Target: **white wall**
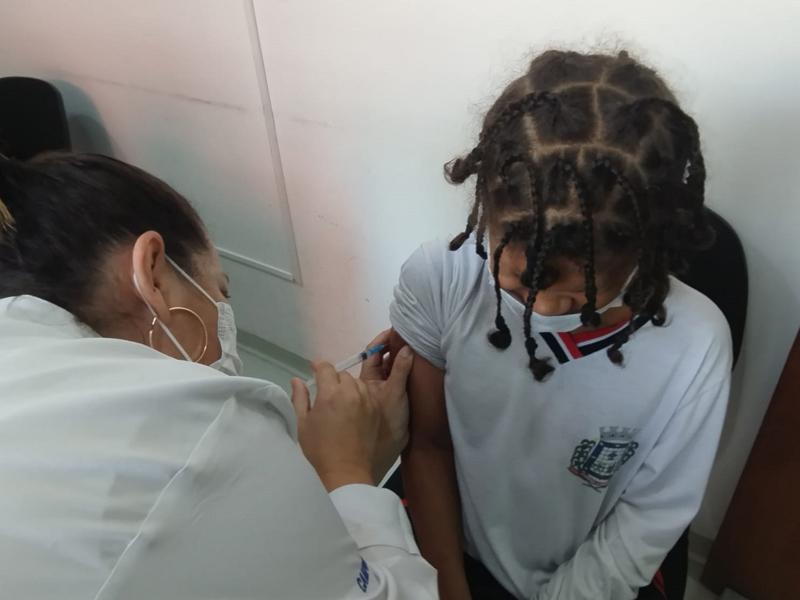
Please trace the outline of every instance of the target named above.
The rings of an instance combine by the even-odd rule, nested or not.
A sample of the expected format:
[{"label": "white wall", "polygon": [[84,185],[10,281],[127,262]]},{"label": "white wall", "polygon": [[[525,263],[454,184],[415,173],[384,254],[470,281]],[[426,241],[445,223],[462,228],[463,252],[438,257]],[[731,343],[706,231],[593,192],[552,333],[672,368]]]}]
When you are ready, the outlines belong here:
[{"label": "white wall", "polygon": [[1,0],[0,5],[0,67],[6,74],[23,73],[51,80],[61,91],[70,117],[76,148],[108,152],[151,171],[179,187],[199,207],[224,256],[244,261],[250,266],[293,282],[299,275],[291,225],[274,138],[274,129],[253,6],[249,0],[169,0]]},{"label": "white wall", "polygon": [[[523,70],[533,53],[556,43],[583,48],[618,40],[660,70],[701,125],[710,177],[708,203],[728,218],[742,236],[750,266],[752,291],[746,345],[721,452],[705,506],[695,527],[707,537],[715,533],[800,321],[800,259],[795,238],[800,229],[797,159],[800,47],[795,41],[800,5],[790,0],[723,2],[617,0],[613,2],[504,0],[370,1],[253,0],[303,279],[299,286],[231,262],[238,318],[245,328],[300,355],[338,358],[361,346],[384,324],[392,287],[402,261],[422,240],[461,229],[468,190],[447,186],[441,176],[441,164],[473,143],[481,115],[504,84]],[[51,17],[41,16],[55,31],[75,9],[62,0],[47,3]],[[204,65],[224,84],[238,75],[203,52]],[[163,123],[160,134],[175,152],[198,150],[170,137],[170,123]],[[171,181],[180,189],[195,192],[189,173]],[[212,30],[198,35],[197,52],[213,43]],[[166,79],[172,76],[168,61],[152,61]],[[242,2],[230,0],[230,19],[237,19]],[[0,68],[13,66],[17,58],[2,53]],[[15,13],[6,13],[0,27],[14,27]],[[93,23],[91,10],[80,12],[82,23]],[[193,6],[219,6],[219,1],[203,0]],[[164,57],[176,51],[164,43]]]},{"label": "white wall", "polygon": [[522,72],[533,53],[556,43],[584,49],[619,41],[658,69],[672,84],[683,103],[701,125],[709,173],[708,203],[729,219],[740,234],[747,253],[752,287],[745,345],[725,435],[705,505],[694,526],[698,532],[711,538],[716,532],[800,322],[800,186],[799,47],[800,4],[788,0],[724,2],[618,0],[600,3],[582,0],[556,2],[452,0],[391,2],[295,0],[257,3],[279,137],[307,287],[298,291],[267,285],[260,290],[280,299],[281,311],[305,318],[304,326],[290,320],[265,320],[259,331],[271,339],[308,355],[343,356],[386,321],[386,308],[400,262],[423,239],[455,232],[462,226],[465,191],[449,187],[441,179],[441,164],[474,142],[480,116],[507,81]]}]

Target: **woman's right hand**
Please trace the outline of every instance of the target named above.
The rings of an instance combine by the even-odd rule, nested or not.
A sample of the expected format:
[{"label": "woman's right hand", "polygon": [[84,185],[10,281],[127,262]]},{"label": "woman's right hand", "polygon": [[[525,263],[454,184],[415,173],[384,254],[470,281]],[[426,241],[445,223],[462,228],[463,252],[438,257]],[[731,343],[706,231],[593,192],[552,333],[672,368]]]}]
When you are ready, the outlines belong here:
[{"label": "woman's right hand", "polygon": [[373,473],[376,450],[381,423],[381,412],[364,382],[346,373],[338,373],[330,363],[314,363],[312,367],[316,376],[317,392],[314,407],[310,406],[309,391],[300,379],[292,380],[292,401],[297,415],[299,443],[306,457],[315,469],[323,484],[329,492],[344,485],[358,483],[374,485]]}]

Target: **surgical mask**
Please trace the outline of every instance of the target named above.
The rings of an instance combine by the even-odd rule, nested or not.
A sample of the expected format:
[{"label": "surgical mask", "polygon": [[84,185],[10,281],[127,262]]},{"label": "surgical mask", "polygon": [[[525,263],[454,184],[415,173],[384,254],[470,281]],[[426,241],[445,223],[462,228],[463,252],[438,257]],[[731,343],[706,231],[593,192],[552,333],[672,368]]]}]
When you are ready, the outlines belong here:
[{"label": "surgical mask", "polygon": [[[543,315],[533,310],[531,316],[532,329],[537,332],[571,332],[583,326],[580,312],[560,315]],[[634,268],[616,297],[603,307],[596,309],[597,314],[601,314],[613,308],[624,306],[623,298],[628,286],[639,268]],[[508,292],[501,289],[501,294],[513,307],[524,307],[524,303]],[[494,285],[494,278],[490,266],[490,261],[486,260],[487,268],[490,274],[492,287]],[[486,241],[489,258],[493,256],[490,242]]]},{"label": "surgical mask", "polygon": [[[561,315],[543,315],[534,311],[532,313],[531,322],[533,330],[539,332],[571,332],[583,326],[580,313],[573,313]],[[597,314],[602,314],[609,310],[623,305],[623,298],[626,285],[622,289],[619,295],[603,307],[596,309]]]},{"label": "surgical mask", "polygon": [[[217,308],[218,317],[217,324],[217,333],[221,350],[221,355],[219,359],[209,366],[228,375],[240,375],[242,371],[242,362],[238,354],[237,343],[237,330],[233,310],[230,304],[223,302],[218,302],[213,299],[210,294],[170,258],[166,257],[167,261],[172,265],[175,270],[191,284]],[[189,355],[171,331],[157,316],[150,304],[145,300],[134,272],[134,285],[148,308],[164,333],[187,361],[193,361]]]}]

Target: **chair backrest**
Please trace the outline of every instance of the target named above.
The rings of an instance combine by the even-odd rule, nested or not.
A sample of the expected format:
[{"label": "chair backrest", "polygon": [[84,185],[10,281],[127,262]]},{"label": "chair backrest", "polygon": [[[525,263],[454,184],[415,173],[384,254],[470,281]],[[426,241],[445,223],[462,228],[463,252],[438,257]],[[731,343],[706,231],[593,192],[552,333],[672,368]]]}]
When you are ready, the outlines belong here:
[{"label": "chair backrest", "polygon": [[697,253],[690,262],[689,271],[684,275],[680,279],[705,295],[717,305],[726,317],[731,330],[733,344],[734,364],[738,358],[742,344],[748,300],[748,275],[746,259],[740,239],[729,223],[714,211],[706,209],[708,222],[717,235],[712,247]]},{"label": "chair backrest", "polygon": [[22,160],[26,160],[39,153],[52,150],[67,150],[71,148],[70,138],[64,106],[59,91],[50,83],[36,79],[24,77],[0,77],[0,153]]}]

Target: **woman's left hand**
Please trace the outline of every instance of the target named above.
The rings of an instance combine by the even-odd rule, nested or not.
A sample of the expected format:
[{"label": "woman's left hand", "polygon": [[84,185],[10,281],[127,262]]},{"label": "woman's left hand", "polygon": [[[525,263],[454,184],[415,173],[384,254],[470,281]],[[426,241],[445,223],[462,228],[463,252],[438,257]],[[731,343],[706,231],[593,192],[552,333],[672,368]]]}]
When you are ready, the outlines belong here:
[{"label": "woman's left hand", "polygon": [[367,386],[371,395],[376,401],[380,409],[381,421],[378,443],[382,460],[376,462],[374,476],[376,483],[380,482],[405,448],[409,438],[409,405],[406,390],[406,383],[413,364],[414,354],[408,346],[397,352],[390,363],[384,357],[388,352],[393,333],[391,329],[382,332],[367,346],[372,347],[381,344],[385,346],[385,350],[372,356],[362,364],[360,378]]}]

